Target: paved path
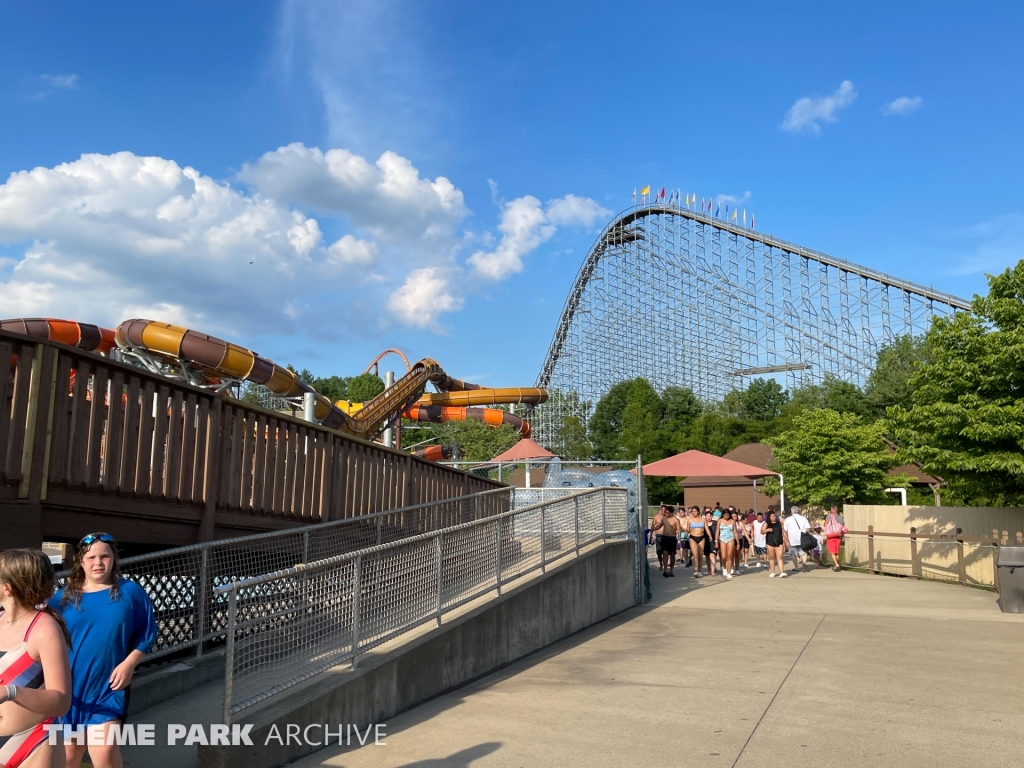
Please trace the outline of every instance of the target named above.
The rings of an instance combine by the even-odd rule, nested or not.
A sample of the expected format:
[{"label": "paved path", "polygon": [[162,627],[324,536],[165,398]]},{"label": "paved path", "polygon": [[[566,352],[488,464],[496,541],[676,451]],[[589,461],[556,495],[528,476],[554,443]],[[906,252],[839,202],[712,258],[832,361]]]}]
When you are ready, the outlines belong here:
[{"label": "paved path", "polygon": [[389,720],[387,745],[323,750],[293,764],[297,768],[316,766],[434,768],[484,768],[488,766],[619,768],[626,766],[678,766],[740,768],[867,767],[1022,766],[1024,752],[1024,617],[1000,614],[993,593],[951,585],[825,570],[779,579],[754,570],[728,582],[715,578],[695,581],[683,570],[673,579],[664,579],[652,568],[653,603],[632,609],[483,679]]}]

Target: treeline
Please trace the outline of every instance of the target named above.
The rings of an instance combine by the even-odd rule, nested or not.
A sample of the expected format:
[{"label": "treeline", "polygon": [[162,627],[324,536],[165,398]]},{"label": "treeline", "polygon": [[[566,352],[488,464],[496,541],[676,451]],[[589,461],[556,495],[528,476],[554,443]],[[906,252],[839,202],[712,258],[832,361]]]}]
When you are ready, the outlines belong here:
[{"label": "treeline", "polygon": [[[864,387],[829,376],[822,383],[787,391],[774,379],[754,379],[746,389],[731,392],[720,402],[701,402],[689,388],[669,387],[658,393],[644,377],[616,383],[596,405],[587,425],[565,423],[563,446],[580,458],[633,460],[639,453],[647,463],[692,448],[722,456],[741,444],[758,441],[773,445],[778,469],[786,478],[787,497],[803,503],[892,502],[884,487],[906,485],[908,480],[885,475],[892,467],[911,462],[949,483],[942,496],[950,503],[977,505],[1024,504],[1024,263],[990,279],[988,297],[974,297],[973,312],[937,319],[924,337],[901,337],[881,349]],[[658,500],[678,500],[680,492],[674,479],[651,478],[648,491]],[[931,492],[909,489],[909,503],[933,504]]]}]

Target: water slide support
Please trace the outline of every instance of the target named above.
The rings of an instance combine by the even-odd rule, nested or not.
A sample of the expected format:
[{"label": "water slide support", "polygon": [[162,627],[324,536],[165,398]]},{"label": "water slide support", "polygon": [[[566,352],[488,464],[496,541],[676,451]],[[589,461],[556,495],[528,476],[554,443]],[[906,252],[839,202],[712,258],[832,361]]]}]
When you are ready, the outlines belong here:
[{"label": "water slide support", "polygon": [[[390,448],[394,447],[394,431],[393,427],[389,425],[383,432],[383,443],[386,447]],[[395,375],[393,371],[387,371],[384,376],[385,392],[394,385],[395,379]]]}]

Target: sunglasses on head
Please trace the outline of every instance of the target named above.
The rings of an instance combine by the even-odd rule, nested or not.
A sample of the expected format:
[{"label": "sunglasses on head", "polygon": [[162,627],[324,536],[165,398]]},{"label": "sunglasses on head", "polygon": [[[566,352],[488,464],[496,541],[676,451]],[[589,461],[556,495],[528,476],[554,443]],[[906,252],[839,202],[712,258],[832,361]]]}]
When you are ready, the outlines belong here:
[{"label": "sunglasses on head", "polygon": [[86,536],[80,541],[79,546],[88,546],[98,541],[110,544],[115,544],[115,539],[109,534],[101,533],[99,534],[90,534]]}]

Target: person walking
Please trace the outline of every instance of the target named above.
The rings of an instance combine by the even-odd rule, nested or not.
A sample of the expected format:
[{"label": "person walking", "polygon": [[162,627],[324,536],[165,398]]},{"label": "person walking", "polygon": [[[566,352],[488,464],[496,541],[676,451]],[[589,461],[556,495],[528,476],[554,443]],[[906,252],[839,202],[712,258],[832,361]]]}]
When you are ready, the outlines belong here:
[{"label": "person walking", "polygon": [[782,524],[774,510],[769,513],[768,518],[761,526],[761,531],[765,538],[768,559],[769,577],[775,577],[774,567],[778,564],[779,576],[783,578],[787,577],[784,568],[785,536]]},{"label": "person walking", "polygon": [[685,523],[689,533],[689,544],[692,556],[693,574],[694,578],[701,578],[702,563],[706,555],[706,543],[708,534],[705,521],[698,506],[692,506]]},{"label": "person walking", "polygon": [[674,569],[678,544],[678,537],[680,530],[680,521],[676,518],[674,508],[666,507],[660,521],[651,530],[658,534],[660,546],[665,558],[663,572],[664,577],[674,577]]},{"label": "person walking", "polygon": [[753,548],[757,568],[764,567],[768,562],[766,540],[763,528],[765,522],[764,513],[758,512],[752,525],[752,536]]},{"label": "person walking", "polygon": [[722,518],[717,525],[717,541],[722,563],[722,575],[727,579],[732,579],[734,575],[734,555],[736,551],[737,539],[737,523],[733,517],[732,507],[724,511]]},{"label": "person walking", "polygon": [[5,768],[55,766],[64,765],[62,746],[49,744],[46,728],[67,711],[71,702],[71,676],[68,657],[69,635],[61,617],[46,605],[55,589],[55,575],[50,559],[39,550],[10,549],[0,553],[0,650],[0,671],[0,765]]},{"label": "person walking", "polygon": [[834,571],[839,572],[841,568],[839,561],[840,549],[844,535],[848,531],[843,517],[839,514],[837,506],[833,505],[825,519],[822,527],[826,541],[826,546],[831,557]]},{"label": "person walking", "polygon": [[663,519],[666,513],[667,505],[661,504],[657,513],[651,524],[650,535],[654,541],[660,570],[664,575],[666,558],[662,543],[661,537],[658,533],[661,527]]},{"label": "person walking", "polygon": [[[116,541],[107,533],[92,533],[80,541],[66,585],[49,603],[63,615],[71,636],[72,701],[70,710],[60,720],[71,727],[84,726],[89,730],[102,732],[103,745],[88,744],[90,762],[96,768],[122,768],[120,749],[108,736],[110,726],[125,722],[129,701],[129,688],[135,669],[149,651],[158,634],[152,604],[146,592],[136,584],[120,577]],[[67,768],[79,768],[86,749],[86,744],[65,743]]]},{"label": "person walking", "polygon": [[708,561],[709,575],[713,577],[716,569],[720,564],[720,551],[718,547],[718,532],[719,520],[715,518],[713,512],[705,512],[705,525],[708,535],[705,541],[705,549]]},{"label": "person walking", "polygon": [[805,573],[808,569],[806,564],[808,555],[802,545],[802,535],[810,530],[810,524],[807,518],[800,513],[798,506],[792,505],[783,525],[787,539],[787,545],[793,561],[793,573],[801,568]]}]

